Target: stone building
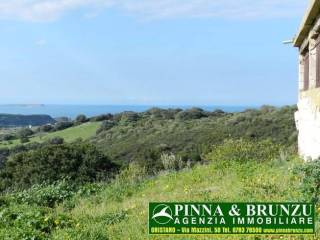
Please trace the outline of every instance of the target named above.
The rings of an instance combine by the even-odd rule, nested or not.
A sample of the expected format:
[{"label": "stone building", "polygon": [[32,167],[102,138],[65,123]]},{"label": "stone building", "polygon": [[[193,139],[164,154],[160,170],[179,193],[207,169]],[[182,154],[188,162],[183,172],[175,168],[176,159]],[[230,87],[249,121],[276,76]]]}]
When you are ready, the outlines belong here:
[{"label": "stone building", "polygon": [[299,90],[298,111],[295,117],[297,126],[299,133],[299,153],[306,159],[315,159],[320,157],[320,0],[311,0],[310,4],[301,24],[300,28],[294,40],[294,46],[299,49]]}]

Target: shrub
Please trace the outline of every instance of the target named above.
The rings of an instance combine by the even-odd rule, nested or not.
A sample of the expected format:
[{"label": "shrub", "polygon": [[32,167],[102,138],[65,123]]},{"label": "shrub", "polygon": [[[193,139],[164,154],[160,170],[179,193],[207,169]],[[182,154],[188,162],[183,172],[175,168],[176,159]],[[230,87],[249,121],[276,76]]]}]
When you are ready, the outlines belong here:
[{"label": "shrub", "polygon": [[55,131],[59,131],[72,127],[73,125],[73,123],[71,122],[58,122],[54,125],[54,129]]},{"label": "shrub", "polygon": [[87,122],[87,117],[83,114],[81,114],[76,117],[76,122],[79,123],[83,123]]},{"label": "shrub", "polygon": [[32,130],[28,128],[24,128],[22,129],[17,132],[17,136],[21,139],[21,138],[25,138],[30,136],[34,134]]},{"label": "shrub", "polygon": [[95,117],[93,117],[89,120],[91,121],[95,121],[97,122],[102,121],[111,120],[113,119],[113,115],[111,114],[101,114],[103,115],[99,115]]},{"label": "shrub", "polygon": [[32,186],[34,184],[40,184],[43,182],[51,183],[66,178],[78,182],[88,182],[107,177],[110,175],[115,168],[115,164],[110,161],[110,159],[97,150],[95,146],[85,143],[74,143],[72,144],[46,145],[37,149],[26,152],[19,153],[10,157],[5,164],[0,176],[1,182],[3,188],[15,186],[24,188]]},{"label": "shrub", "polygon": [[161,154],[161,150],[159,149],[154,148],[152,149],[146,148],[148,149],[140,149],[138,158],[136,159],[135,159],[139,165],[145,169],[150,174],[155,174],[164,168],[160,160]]},{"label": "shrub", "polygon": [[55,118],[55,121],[58,122],[69,122],[72,120],[68,117],[62,116],[64,117],[61,117]]},{"label": "shrub", "polygon": [[12,194],[13,200],[20,204],[39,205],[37,206],[54,207],[58,203],[60,203],[67,199],[71,198],[75,192],[75,186],[70,181],[63,180],[47,185],[46,183],[33,185],[30,189],[25,190]]},{"label": "shrub", "polygon": [[22,205],[12,204],[7,207],[1,209],[0,212],[1,219],[0,228],[0,239],[9,239],[16,240],[20,239],[33,240],[31,239],[40,240],[44,240],[49,239],[50,233],[56,229],[60,229],[75,226],[74,221],[70,218],[63,214],[54,214],[50,212],[47,208],[36,206]]},{"label": "shrub", "polygon": [[127,184],[133,185],[144,180],[147,173],[145,168],[137,164],[133,163],[130,163],[128,167],[124,169],[117,175],[116,180],[122,184],[126,185]]},{"label": "shrub", "polygon": [[93,182],[95,183],[88,183],[83,185],[78,189],[77,194],[78,195],[84,197],[82,196],[88,197],[92,195],[96,194],[102,191],[105,184],[101,183]]},{"label": "shrub", "polygon": [[218,117],[220,117],[226,114],[228,113],[226,113],[222,110],[221,109],[217,109],[215,110],[214,111],[209,113],[209,116]]},{"label": "shrub", "polygon": [[207,155],[208,158],[214,161],[233,161],[243,163],[250,161],[262,162],[274,160],[280,156],[281,145],[275,144],[268,140],[258,141],[252,141],[240,139],[238,140],[229,139],[224,141],[224,143],[220,145],[214,146],[212,152]]},{"label": "shrub", "polygon": [[130,111],[126,111],[119,114],[120,116],[120,121],[124,123],[128,123],[135,122],[139,119],[139,114],[135,112]]},{"label": "shrub", "polygon": [[0,136],[0,141],[7,141],[14,140],[16,137],[12,134],[3,134],[1,135]]},{"label": "shrub", "polygon": [[96,134],[98,134],[104,131],[106,131],[114,127],[116,124],[115,122],[110,120],[105,120],[107,121],[103,121],[100,127],[97,129]]},{"label": "shrub", "polygon": [[296,168],[294,172],[302,179],[302,182],[300,187],[306,201],[311,201],[315,203],[319,203],[320,201],[320,159],[314,161],[310,161]]},{"label": "shrub", "polygon": [[51,138],[47,141],[49,144],[56,145],[63,144],[64,142],[64,138],[57,136],[52,138]]},{"label": "shrub", "polygon": [[188,162],[192,163],[201,162],[203,160],[200,154],[197,150],[190,150],[188,151],[180,152],[179,155],[181,158],[183,162]]},{"label": "shrub", "polygon": [[53,130],[55,128],[51,125],[42,125],[44,126],[40,126],[39,129],[40,132],[49,132]]},{"label": "shrub", "polygon": [[28,137],[22,136],[24,137],[20,137],[20,142],[21,144],[28,143],[30,141]]},{"label": "shrub", "polygon": [[185,165],[181,157],[178,157],[171,153],[170,154],[164,153],[161,156],[161,161],[165,170],[179,170],[183,169]]},{"label": "shrub", "polygon": [[110,188],[107,188],[105,193],[109,198],[114,199],[118,201],[120,201],[131,195],[139,190],[139,188],[145,179],[148,173],[147,172],[146,168],[141,166],[140,165],[135,163],[131,163],[131,164],[120,172],[116,177],[114,181],[110,186]]},{"label": "shrub", "polygon": [[177,113],[176,118],[180,120],[186,120],[199,119],[204,117],[208,117],[208,113],[203,110],[204,109],[198,108],[193,108]]},{"label": "shrub", "polygon": [[152,108],[143,113],[144,116],[150,116],[151,118],[158,119],[167,119],[165,120],[174,119],[176,115],[176,114],[182,111],[182,109],[164,109],[153,107],[155,108]]}]

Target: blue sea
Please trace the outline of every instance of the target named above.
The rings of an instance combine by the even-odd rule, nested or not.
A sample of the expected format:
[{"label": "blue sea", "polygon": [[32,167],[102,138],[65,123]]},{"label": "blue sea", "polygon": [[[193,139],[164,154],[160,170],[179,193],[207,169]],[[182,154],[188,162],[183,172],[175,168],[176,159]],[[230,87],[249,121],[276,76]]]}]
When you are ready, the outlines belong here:
[{"label": "blue sea", "polygon": [[84,114],[88,117],[96,116],[101,114],[112,113],[112,114],[127,111],[143,112],[153,107],[157,107],[166,109],[169,108],[176,108],[187,109],[193,107],[199,107],[205,110],[210,111],[214,110],[219,109],[223,110],[227,112],[240,112],[246,109],[256,107],[244,106],[187,106],[171,105],[173,106],[165,105],[157,105],[153,106],[149,105],[142,106],[144,105],[47,105],[43,104],[35,105],[22,104],[20,105],[0,105],[0,113],[29,115],[36,114],[44,114],[52,116],[53,118],[60,117],[68,117],[73,119],[80,114]]}]

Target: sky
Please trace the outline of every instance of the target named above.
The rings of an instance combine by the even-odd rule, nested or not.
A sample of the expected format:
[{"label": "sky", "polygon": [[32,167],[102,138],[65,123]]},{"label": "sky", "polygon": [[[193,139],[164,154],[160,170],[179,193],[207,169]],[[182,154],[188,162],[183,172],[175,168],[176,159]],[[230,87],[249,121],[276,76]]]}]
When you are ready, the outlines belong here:
[{"label": "sky", "polygon": [[276,105],[296,104],[298,88],[297,50],[290,45],[283,45],[282,41],[294,38],[309,0],[136,0],[0,0],[0,84],[0,104],[86,104],[137,105],[248,105],[252,106],[265,104]]}]

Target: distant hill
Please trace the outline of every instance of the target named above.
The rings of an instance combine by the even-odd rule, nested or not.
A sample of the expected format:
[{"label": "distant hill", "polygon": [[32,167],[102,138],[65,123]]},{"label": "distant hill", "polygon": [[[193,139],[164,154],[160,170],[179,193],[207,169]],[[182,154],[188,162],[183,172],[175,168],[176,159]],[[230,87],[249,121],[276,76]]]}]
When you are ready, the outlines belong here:
[{"label": "distant hill", "polygon": [[0,127],[20,127],[32,125],[33,126],[38,126],[42,125],[55,123],[55,121],[51,116],[47,115],[24,115],[6,114],[0,114]]},{"label": "distant hill", "polygon": [[229,113],[221,111],[207,112],[201,109],[195,108],[186,110],[172,109],[154,109],[141,113],[126,112],[114,115],[113,118],[114,124],[106,124],[92,140],[104,153],[119,163],[137,161],[147,162],[154,166],[160,158],[162,152],[172,152],[180,156],[185,159],[199,160],[199,156],[204,153],[214,145],[219,144],[229,138],[237,139],[242,138],[246,139],[259,140],[269,139],[276,143],[293,146],[296,146],[297,140],[297,135],[294,118],[294,113],[296,110],[296,106],[278,108],[265,106],[260,109],[249,109],[243,112],[237,113]]}]

